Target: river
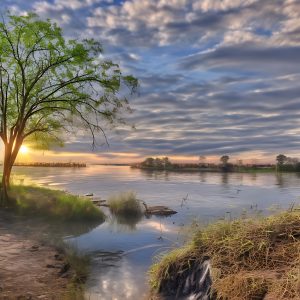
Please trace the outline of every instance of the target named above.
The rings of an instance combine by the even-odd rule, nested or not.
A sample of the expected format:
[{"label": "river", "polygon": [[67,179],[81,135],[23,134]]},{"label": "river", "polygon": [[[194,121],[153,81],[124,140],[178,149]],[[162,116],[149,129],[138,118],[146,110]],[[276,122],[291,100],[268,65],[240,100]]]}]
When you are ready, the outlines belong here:
[{"label": "river", "polygon": [[76,246],[81,252],[90,254],[92,258],[91,274],[87,282],[86,299],[117,300],[122,299],[139,300],[147,297],[147,271],[150,265],[162,254],[180,245],[191,232],[190,224],[206,224],[217,219],[228,219],[249,214],[268,214],[278,210],[287,209],[294,203],[300,204],[300,175],[293,173],[278,174],[272,173],[187,173],[137,170],[126,166],[100,166],[92,165],[85,168],[72,169],[68,168],[28,167],[15,167],[13,173],[13,179],[15,183],[36,184],[52,188],[62,189],[72,193],[82,195],[92,193],[98,198],[107,199],[110,195],[124,191],[132,190],[136,192],[138,198],[143,200],[149,205],[165,205],[177,211],[177,214],[166,218],[152,217],[148,219],[116,221],[111,217],[104,223],[84,234],[69,236],[65,237],[66,241]]}]

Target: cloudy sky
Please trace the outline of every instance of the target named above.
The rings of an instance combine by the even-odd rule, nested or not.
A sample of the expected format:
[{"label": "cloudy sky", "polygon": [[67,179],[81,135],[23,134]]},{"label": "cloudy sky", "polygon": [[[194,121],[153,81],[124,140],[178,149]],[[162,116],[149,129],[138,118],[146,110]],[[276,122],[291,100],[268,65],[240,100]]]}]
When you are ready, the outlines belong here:
[{"label": "cloudy sky", "polygon": [[[7,8],[17,14],[33,10],[42,17],[54,19],[63,29],[66,37],[92,37],[102,42],[106,55],[120,64],[125,71],[140,79],[140,94],[131,99],[132,113],[128,118],[128,122],[135,125],[135,131],[127,127],[108,133],[110,146],[104,146],[92,154],[88,138],[77,136],[60,151],[62,155],[67,155],[76,161],[81,157],[96,161],[115,162],[139,160],[145,156],[165,155],[179,159],[196,160],[199,155],[204,155],[212,159],[226,153],[235,158],[252,159],[256,158],[271,162],[275,155],[282,152],[296,157],[300,148],[300,0],[294,0],[71,0],[1,0],[2,8]],[[55,152],[46,152],[47,159],[54,159]]]}]

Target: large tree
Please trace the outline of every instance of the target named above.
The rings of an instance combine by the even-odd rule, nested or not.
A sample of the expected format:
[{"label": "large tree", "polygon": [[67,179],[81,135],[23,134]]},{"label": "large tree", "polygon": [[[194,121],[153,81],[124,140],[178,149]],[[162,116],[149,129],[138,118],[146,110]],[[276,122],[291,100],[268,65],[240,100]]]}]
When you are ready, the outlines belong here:
[{"label": "large tree", "polygon": [[0,24],[0,105],[1,121],[0,136],[4,145],[4,158],[0,205],[7,205],[11,170],[23,141],[36,142],[40,147],[47,148],[52,142],[61,142],[63,137],[62,133],[73,127],[83,127],[91,132],[93,146],[96,142],[97,132],[103,133],[103,120],[113,124],[122,120],[121,111],[125,108],[129,109],[126,95],[134,92],[137,87],[137,80],[131,76],[124,76],[117,64],[103,59],[101,45],[93,39],[88,39],[80,41],[65,39],[60,28],[49,20],[43,21],[34,14],[29,14],[25,16],[14,16],[7,14]]}]

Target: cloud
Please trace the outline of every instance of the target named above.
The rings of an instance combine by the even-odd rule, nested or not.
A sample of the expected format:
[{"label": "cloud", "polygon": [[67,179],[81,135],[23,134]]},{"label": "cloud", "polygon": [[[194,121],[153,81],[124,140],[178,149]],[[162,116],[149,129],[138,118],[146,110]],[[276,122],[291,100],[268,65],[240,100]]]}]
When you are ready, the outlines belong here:
[{"label": "cloud", "polygon": [[181,60],[179,67],[187,70],[191,70],[199,68],[219,69],[232,70],[230,69],[247,70],[251,70],[263,73],[274,72],[283,73],[296,72],[299,70],[298,65],[300,62],[300,55],[299,57],[300,46],[284,47],[265,47],[257,46],[247,43],[231,46],[219,47],[210,51],[188,56]]},{"label": "cloud", "polygon": [[[140,94],[130,100],[134,113],[126,117],[128,122],[136,124],[136,130],[121,127],[109,133],[110,148],[97,148],[96,156],[117,157],[117,153],[138,153],[137,157],[144,155],[200,155],[256,153],[266,154],[282,152],[295,153],[300,145],[300,91],[299,87],[300,73],[300,2],[296,0],[135,0],[122,1],[86,0],[23,1],[16,0],[4,0],[5,7],[14,7],[16,13],[30,10],[34,10],[44,18],[50,17],[61,25],[67,37],[90,37],[99,39],[104,45],[106,57],[118,62],[127,73],[132,73],[140,79]],[[88,137],[79,135],[76,139],[66,146],[66,150],[76,152],[90,152],[90,142]]]}]

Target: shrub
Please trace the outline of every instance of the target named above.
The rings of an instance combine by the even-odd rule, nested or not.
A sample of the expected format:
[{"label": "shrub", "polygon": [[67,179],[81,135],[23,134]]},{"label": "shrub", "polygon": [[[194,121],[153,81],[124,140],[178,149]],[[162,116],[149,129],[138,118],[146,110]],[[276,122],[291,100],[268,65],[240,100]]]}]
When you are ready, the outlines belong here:
[{"label": "shrub", "polygon": [[141,202],[136,198],[136,194],[135,193],[131,191],[127,191],[116,195],[111,196],[108,200],[108,205],[111,212],[113,214],[117,216],[130,217],[137,217],[142,216],[143,212],[142,205],[141,207]]}]

